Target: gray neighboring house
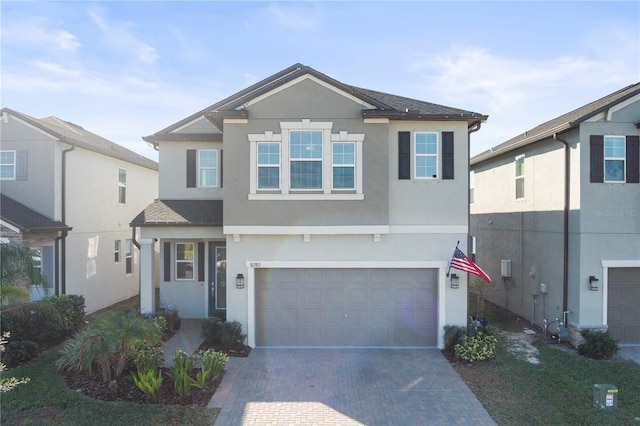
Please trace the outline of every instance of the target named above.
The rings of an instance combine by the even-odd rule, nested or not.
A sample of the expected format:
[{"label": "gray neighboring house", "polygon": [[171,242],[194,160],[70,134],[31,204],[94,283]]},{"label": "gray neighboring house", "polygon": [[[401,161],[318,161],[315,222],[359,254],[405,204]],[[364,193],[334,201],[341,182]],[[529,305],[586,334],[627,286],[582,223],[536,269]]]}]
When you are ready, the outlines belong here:
[{"label": "gray neighboring house", "polygon": [[40,267],[49,284],[48,288],[32,288],[32,300],[50,294],[76,294],[84,296],[87,314],[138,294],[139,290],[138,260],[129,220],[157,196],[158,164],[75,124],[53,117],[39,119],[4,107],[0,112],[0,191],[2,195],[0,209],[0,229],[2,240],[24,245],[40,252]]},{"label": "gray neighboring house", "polygon": [[[584,329],[607,330],[623,344],[640,344],[640,159],[639,148],[640,126],[640,83],[627,87],[538,126],[471,159],[471,232],[477,240],[477,259],[492,277],[511,276],[496,280],[488,298],[542,326],[558,319],[568,325],[568,336],[574,345],[581,342],[580,331]],[[502,260],[510,261],[511,273],[502,267]]]},{"label": "gray neighboring house", "polygon": [[[478,130],[486,115],[347,85],[309,67],[298,63],[143,139],[154,144],[159,151],[160,175],[159,198],[130,222],[141,237],[141,311],[155,312],[154,287],[160,287],[160,307],[174,306],[182,318],[202,318],[224,309],[228,320],[240,321],[250,346],[326,347],[357,346],[401,347],[442,346],[444,325],[467,325],[466,274],[459,273],[459,288],[452,288],[446,269],[457,241],[465,251],[468,234],[468,162],[470,133]],[[154,248],[159,247],[160,261],[155,263]]]}]

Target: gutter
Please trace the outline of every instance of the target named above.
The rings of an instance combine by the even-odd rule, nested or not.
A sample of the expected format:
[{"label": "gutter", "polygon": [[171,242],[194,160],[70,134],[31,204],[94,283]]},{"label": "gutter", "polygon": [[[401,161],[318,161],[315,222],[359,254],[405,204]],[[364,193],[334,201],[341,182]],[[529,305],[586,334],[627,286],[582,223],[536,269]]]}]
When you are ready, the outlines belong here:
[{"label": "gutter", "polygon": [[[61,186],[61,221],[66,224],[66,155],[75,149],[75,144],[71,144],[71,148],[62,151],[62,161],[61,165],[62,169]],[[61,237],[61,266],[60,264],[61,273],[60,294],[66,294],[66,242],[67,232],[65,231]]]},{"label": "gutter", "polygon": [[[568,278],[569,256],[569,219],[570,197],[570,147],[567,141],[559,138],[557,133],[553,133],[553,139],[563,144],[565,153],[565,167],[564,190],[563,232],[563,305],[563,312],[568,312]],[[566,321],[564,326],[567,327]]]}]

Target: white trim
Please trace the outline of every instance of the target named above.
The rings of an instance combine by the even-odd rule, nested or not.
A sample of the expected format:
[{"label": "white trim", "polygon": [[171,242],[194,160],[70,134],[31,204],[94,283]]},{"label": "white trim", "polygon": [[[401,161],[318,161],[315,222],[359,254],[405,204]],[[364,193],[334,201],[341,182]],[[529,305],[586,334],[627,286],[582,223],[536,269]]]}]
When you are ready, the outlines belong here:
[{"label": "white trim", "polygon": [[602,260],[601,263],[603,269],[602,282],[602,301],[603,307],[602,311],[603,313],[602,324],[608,325],[607,321],[608,313],[608,270],[611,268],[627,268],[640,267],[640,259],[633,259],[629,260]]},{"label": "white trim", "polygon": [[[440,151],[441,137],[440,133],[435,131],[415,131],[413,134],[413,153],[412,157],[414,172],[414,180],[436,180],[441,179],[441,167],[440,163],[441,153]],[[429,153],[425,154],[419,153],[417,151],[417,141],[418,135],[429,135],[431,134],[436,136],[436,153],[434,154]],[[429,158],[431,157],[435,157],[436,169],[435,177],[431,176],[418,176],[418,171],[417,158]]]},{"label": "white trim", "polygon": [[[181,282],[188,281],[196,281],[197,273],[197,269],[198,265],[196,264],[197,252],[196,254],[197,247],[195,242],[175,241],[173,245],[173,257],[174,279]],[[189,260],[178,260],[178,244],[187,245],[191,245],[192,249],[193,259]],[[182,263],[192,263],[192,278],[178,278],[178,269],[177,267],[179,262]]]},{"label": "white trim", "polygon": [[12,164],[8,163],[1,163],[0,161],[0,165],[5,166],[13,166],[13,175],[10,177],[0,177],[0,180],[13,181],[15,181],[17,177],[17,150],[13,149],[9,149],[7,150],[0,150],[0,153],[13,153],[13,160]]},{"label": "white trim", "polygon": [[206,120],[206,118],[202,115],[198,117],[173,130],[170,132],[171,134],[180,132],[182,130],[198,122],[199,121]]},{"label": "white trim", "polygon": [[[57,138],[50,133],[16,116],[12,114],[8,114],[13,117],[13,119],[34,130],[54,140],[59,141],[61,140]],[[8,122],[8,119],[7,121],[4,122]]]},{"label": "white trim", "polygon": [[[338,200],[342,201],[346,200],[350,201],[357,200],[364,200],[364,194],[336,194],[328,193],[330,194],[324,193],[272,193],[248,194],[248,200],[306,200],[304,201],[313,200],[325,200],[323,201]],[[282,192],[285,190],[285,185],[283,184]]]},{"label": "white trim", "polygon": [[223,234],[246,235],[303,235],[307,234],[312,235],[355,235],[378,234],[389,234],[389,226],[385,225],[372,225],[368,226],[223,226]]},{"label": "white trim", "polygon": [[437,307],[438,313],[437,336],[437,346],[442,349],[444,345],[444,334],[446,298],[446,275],[447,261],[267,261],[254,260],[245,262],[247,280],[246,284],[247,292],[248,321],[247,328],[247,342],[250,347],[255,347],[255,269],[276,268],[336,268],[397,269],[403,268],[414,269],[438,269],[438,280]]},{"label": "white trim", "polygon": [[618,111],[636,102],[640,101],[640,94],[636,94],[636,95],[612,106],[607,110],[607,114],[606,121],[612,121],[613,119],[613,114]]},{"label": "white trim", "polygon": [[367,124],[387,124],[389,123],[389,119],[387,118],[364,118],[364,123]]},{"label": "white trim", "polygon": [[3,220],[0,220],[0,225],[7,228],[16,233],[21,233],[20,229],[10,224]]},{"label": "white trim", "polygon": [[223,120],[223,124],[248,124],[248,119],[244,118],[224,118]]},{"label": "white trim", "polygon": [[390,234],[467,234],[469,229],[468,225],[390,225]]}]

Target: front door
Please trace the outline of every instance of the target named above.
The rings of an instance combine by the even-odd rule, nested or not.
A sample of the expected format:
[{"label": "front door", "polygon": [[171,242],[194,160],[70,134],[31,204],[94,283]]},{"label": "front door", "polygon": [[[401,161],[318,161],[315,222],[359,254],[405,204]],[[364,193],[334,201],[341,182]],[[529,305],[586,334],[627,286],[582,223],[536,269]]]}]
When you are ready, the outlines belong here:
[{"label": "front door", "polygon": [[209,315],[213,315],[215,310],[226,310],[226,247],[224,243],[210,242],[209,245]]}]

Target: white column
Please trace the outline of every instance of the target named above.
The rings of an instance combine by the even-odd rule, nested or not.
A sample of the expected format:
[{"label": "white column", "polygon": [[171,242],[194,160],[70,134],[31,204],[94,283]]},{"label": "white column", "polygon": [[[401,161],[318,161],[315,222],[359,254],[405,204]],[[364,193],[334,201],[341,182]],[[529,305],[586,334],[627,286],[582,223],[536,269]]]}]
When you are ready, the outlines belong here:
[{"label": "white column", "polygon": [[155,267],[154,262],[154,239],[140,239],[138,241],[140,245],[140,310],[142,314],[155,314],[155,297],[154,284],[153,280]]}]

